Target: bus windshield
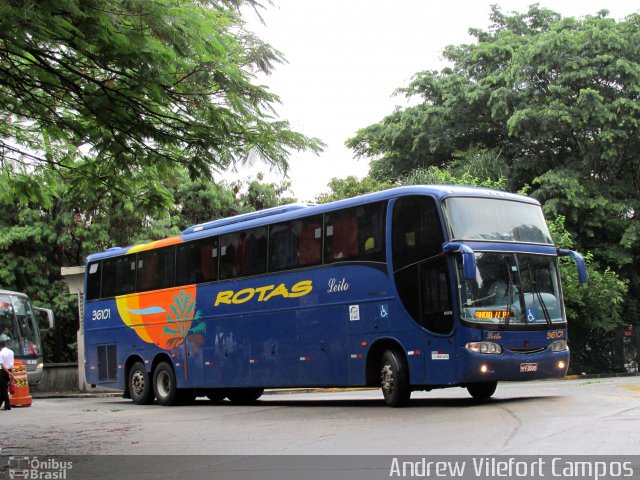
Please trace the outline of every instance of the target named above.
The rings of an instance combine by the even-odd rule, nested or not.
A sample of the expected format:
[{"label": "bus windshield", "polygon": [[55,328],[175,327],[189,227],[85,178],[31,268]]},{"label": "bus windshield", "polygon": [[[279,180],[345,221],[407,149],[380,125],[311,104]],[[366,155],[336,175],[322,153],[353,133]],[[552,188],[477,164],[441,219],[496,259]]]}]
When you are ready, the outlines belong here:
[{"label": "bus windshield", "polygon": [[454,197],[444,200],[444,208],[449,234],[451,240],[482,240],[549,244],[553,243],[541,210],[539,205],[496,198],[484,198]]},{"label": "bus windshield", "polygon": [[[477,268],[476,281],[460,280],[461,315],[464,320],[475,323],[509,326],[564,323],[564,318],[556,260],[552,257],[542,255],[486,252],[476,252]],[[458,278],[462,279],[462,261],[457,259]]]},{"label": "bus windshield", "polygon": [[31,356],[35,357],[39,356],[41,351],[39,331],[37,327],[35,317],[29,301],[27,297],[12,295],[0,294],[0,333],[7,335],[10,339],[8,342],[8,347],[13,350],[16,356]]}]

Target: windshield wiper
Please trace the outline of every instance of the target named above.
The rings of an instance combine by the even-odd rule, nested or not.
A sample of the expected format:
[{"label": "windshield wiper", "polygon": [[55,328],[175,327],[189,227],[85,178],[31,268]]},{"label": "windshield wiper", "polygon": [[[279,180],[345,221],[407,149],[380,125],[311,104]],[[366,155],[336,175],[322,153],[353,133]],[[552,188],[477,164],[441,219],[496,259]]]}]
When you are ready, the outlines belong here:
[{"label": "windshield wiper", "polygon": [[508,298],[509,300],[506,309],[508,313],[506,317],[505,318],[504,326],[505,328],[509,327],[512,310],[511,312],[513,301],[513,296],[514,285],[510,277],[509,279],[508,292]]},{"label": "windshield wiper", "polygon": [[545,320],[547,325],[551,325],[552,323],[550,315],[548,309],[540,292],[537,287],[537,281],[535,280],[535,276],[532,272],[529,266],[529,272],[531,280],[533,293],[535,294],[538,300],[543,312]]}]

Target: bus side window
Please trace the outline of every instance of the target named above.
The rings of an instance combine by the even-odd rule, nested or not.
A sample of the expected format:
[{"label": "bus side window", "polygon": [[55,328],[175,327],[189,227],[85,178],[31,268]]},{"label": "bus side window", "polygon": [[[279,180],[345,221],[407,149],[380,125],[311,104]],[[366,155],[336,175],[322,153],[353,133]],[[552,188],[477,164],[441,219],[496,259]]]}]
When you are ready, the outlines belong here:
[{"label": "bus side window", "polygon": [[394,208],[393,231],[393,256],[394,270],[398,270],[408,265],[437,255],[441,253],[444,238],[435,203],[432,198],[419,196],[400,197]]},{"label": "bus side window", "polygon": [[135,254],[132,254],[108,259],[103,261],[102,290],[102,298],[111,297],[124,294],[133,293],[135,289],[136,269],[136,263]]},{"label": "bus side window", "polygon": [[453,319],[446,257],[442,254],[441,247],[444,237],[434,201],[431,197],[411,196],[400,198],[395,204],[393,216],[393,261],[396,284],[401,299],[405,307],[415,321],[432,332],[444,334],[451,332],[453,328]]},{"label": "bus side window", "polygon": [[297,266],[297,259],[296,254],[298,247],[298,236],[295,230],[295,221],[283,224],[273,225],[270,232],[270,262],[269,271],[279,271],[289,269]]},{"label": "bus side window", "polygon": [[100,298],[101,279],[101,275],[102,271],[100,262],[95,262],[89,264],[87,268],[87,274],[86,297],[87,300],[91,300]]},{"label": "bus side window", "polygon": [[385,202],[379,202],[330,213],[326,215],[325,220],[326,229],[325,260],[328,264],[335,261],[355,260],[385,261],[384,233],[385,229]]},{"label": "bus side window", "polygon": [[358,251],[357,238],[357,221],[355,217],[351,215],[352,210],[332,214],[327,216],[326,225],[326,248],[325,257],[328,262],[346,260],[357,255]]},{"label": "bus side window", "polygon": [[236,260],[236,244],[240,242],[239,233],[223,235],[220,238],[220,279],[225,279],[232,278],[237,275],[238,266]]},{"label": "bus side window", "polygon": [[176,267],[176,285],[188,285],[216,280],[218,276],[218,237],[213,237],[186,243],[178,246],[177,250]]},{"label": "bus side window", "polygon": [[137,259],[137,291],[141,292],[166,288],[174,286],[175,250],[174,246],[160,249],[139,253]]},{"label": "bus side window", "polygon": [[258,227],[247,231],[247,233],[244,256],[245,254],[244,263],[245,270],[242,274],[246,275],[253,275],[266,273],[267,259],[267,227]]},{"label": "bus side window", "polygon": [[427,262],[421,265],[420,273],[421,279],[420,283],[422,291],[420,297],[422,301],[421,316],[421,324],[430,331],[443,334],[449,333],[453,328],[453,317],[450,292],[447,269],[446,257],[442,256]]},{"label": "bus side window", "polygon": [[270,234],[270,271],[277,271],[319,264],[321,260],[322,246],[322,216],[314,216],[272,226]]},{"label": "bus side window", "polygon": [[220,260],[221,264],[220,269],[220,279],[226,279],[258,274],[266,272],[267,254],[267,227],[258,227],[245,231],[237,232],[222,236],[220,242]]},{"label": "bus side window", "polygon": [[295,223],[300,223],[300,229],[299,240],[297,249],[298,265],[302,267],[320,264],[322,260],[322,216],[316,216],[303,219]]}]

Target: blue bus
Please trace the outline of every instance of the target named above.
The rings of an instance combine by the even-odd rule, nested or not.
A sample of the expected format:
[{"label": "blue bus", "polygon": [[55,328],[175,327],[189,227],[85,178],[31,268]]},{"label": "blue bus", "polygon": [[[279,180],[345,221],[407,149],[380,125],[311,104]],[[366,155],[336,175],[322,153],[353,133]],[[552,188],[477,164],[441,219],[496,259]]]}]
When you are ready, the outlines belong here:
[{"label": "blue bus", "polygon": [[566,320],[557,257],[570,256],[576,260],[580,281],[586,282],[586,267],[580,254],[554,246],[539,203],[524,196],[481,188],[439,185],[402,187],[321,205],[292,204],[188,227],[182,235],[133,247],[110,249],[86,258],[84,322],[87,382],[121,389],[137,404],[173,405],[206,396],[213,401],[253,402],[268,389],[300,387],[380,387],[386,404],[395,408],[409,403],[411,391],[462,386],[477,400],[492,397],[498,382],[565,377],[569,361]]}]

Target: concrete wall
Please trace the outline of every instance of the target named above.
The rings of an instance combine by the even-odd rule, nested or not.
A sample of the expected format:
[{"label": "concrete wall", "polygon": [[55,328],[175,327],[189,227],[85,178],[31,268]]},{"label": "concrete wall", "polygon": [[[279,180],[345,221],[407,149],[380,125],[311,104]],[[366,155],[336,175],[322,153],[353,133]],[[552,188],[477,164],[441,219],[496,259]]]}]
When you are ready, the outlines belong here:
[{"label": "concrete wall", "polygon": [[78,376],[79,372],[77,363],[50,363],[45,364],[41,381],[37,386],[31,386],[29,390],[36,394],[45,393],[88,393],[111,392],[116,392],[117,390],[101,387],[91,388],[91,386],[85,386],[83,381],[81,389]]},{"label": "concrete wall", "polygon": [[31,389],[35,392],[79,392],[78,381],[78,367],[77,363],[50,363],[45,364],[41,381],[37,386],[31,386]]}]

